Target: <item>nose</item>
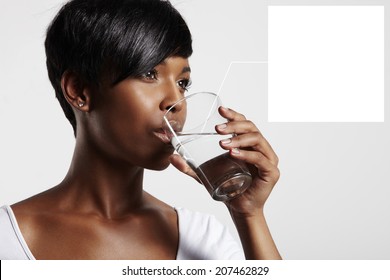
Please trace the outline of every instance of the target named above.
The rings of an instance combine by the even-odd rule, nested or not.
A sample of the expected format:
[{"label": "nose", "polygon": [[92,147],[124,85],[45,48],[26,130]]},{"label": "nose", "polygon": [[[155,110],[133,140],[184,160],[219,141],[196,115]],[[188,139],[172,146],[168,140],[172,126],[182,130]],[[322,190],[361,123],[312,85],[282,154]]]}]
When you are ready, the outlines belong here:
[{"label": "nose", "polygon": [[183,106],[183,102],[176,103],[184,97],[176,85],[175,86],[171,86],[166,88],[165,91],[165,95],[160,105],[160,110],[165,111],[169,110],[173,105],[175,105],[171,110],[172,113],[176,112],[181,111]]}]

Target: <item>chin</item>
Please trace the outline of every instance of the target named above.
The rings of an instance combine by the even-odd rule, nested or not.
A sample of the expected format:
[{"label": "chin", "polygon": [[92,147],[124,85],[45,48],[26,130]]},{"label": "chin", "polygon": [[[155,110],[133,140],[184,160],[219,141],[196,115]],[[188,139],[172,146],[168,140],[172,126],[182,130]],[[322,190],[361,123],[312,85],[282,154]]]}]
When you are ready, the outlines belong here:
[{"label": "chin", "polygon": [[156,171],[161,171],[167,169],[170,164],[168,163],[167,165],[161,166],[153,166],[147,167],[145,168],[151,170]]},{"label": "chin", "polygon": [[159,171],[167,169],[169,166],[170,165],[169,156],[165,156],[167,157],[156,159],[155,159],[149,164],[145,165],[145,168],[150,170]]}]

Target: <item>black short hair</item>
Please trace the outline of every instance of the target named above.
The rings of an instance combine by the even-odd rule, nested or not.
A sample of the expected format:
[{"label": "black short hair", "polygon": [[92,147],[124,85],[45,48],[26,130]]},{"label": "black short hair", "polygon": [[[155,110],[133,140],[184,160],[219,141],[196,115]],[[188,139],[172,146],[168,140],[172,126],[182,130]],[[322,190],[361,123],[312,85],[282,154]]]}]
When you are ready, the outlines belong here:
[{"label": "black short hair", "polygon": [[61,88],[61,76],[68,70],[77,73],[81,78],[90,83],[98,86],[103,73],[108,72],[113,85],[129,77],[139,76],[150,70],[168,57],[177,56],[188,58],[192,53],[192,43],[191,34],[186,23],[182,17],[169,1],[161,0],[72,0],[64,5],[53,20],[48,28],[45,42],[46,60],[49,78],[55,90],[57,98],[76,135],[76,120],[73,110],[64,97]]}]

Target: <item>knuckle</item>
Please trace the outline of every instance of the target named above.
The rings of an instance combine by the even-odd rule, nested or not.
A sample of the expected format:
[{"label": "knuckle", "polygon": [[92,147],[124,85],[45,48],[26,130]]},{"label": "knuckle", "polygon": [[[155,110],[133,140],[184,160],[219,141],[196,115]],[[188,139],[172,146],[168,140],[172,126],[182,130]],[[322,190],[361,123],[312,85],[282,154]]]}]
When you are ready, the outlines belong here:
[{"label": "knuckle", "polygon": [[255,123],[254,125],[253,121],[245,119],[247,120],[245,120],[249,126],[255,126]]},{"label": "knuckle", "polygon": [[275,183],[276,182],[279,180],[280,176],[280,170],[277,168],[276,167],[272,174],[272,177]]},{"label": "knuckle", "polygon": [[258,141],[262,143],[262,144],[266,143],[266,140],[263,136],[259,131],[256,131],[255,133],[256,137],[260,140]]},{"label": "knuckle", "polygon": [[241,113],[237,113],[238,118],[244,120],[246,120],[246,116],[245,115]]},{"label": "knuckle", "polygon": [[246,120],[245,119],[245,123],[246,131],[249,132],[255,133],[257,132],[256,127],[252,121]]}]

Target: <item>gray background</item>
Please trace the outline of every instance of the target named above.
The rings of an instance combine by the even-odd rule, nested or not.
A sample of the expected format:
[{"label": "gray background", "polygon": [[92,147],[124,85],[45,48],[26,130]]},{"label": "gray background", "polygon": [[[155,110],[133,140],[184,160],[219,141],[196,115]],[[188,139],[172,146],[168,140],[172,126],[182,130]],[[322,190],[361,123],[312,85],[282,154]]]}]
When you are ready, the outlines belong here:
[{"label": "gray background", "polygon": [[[225,105],[244,113],[247,117],[255,122],[274,148],[280,159],[281,178],[267,203],[266,214],[272,233],[282,255],[287,259],[390,259],[390,189],[390,154],[389,99],[387,95],[389,87],[389,54],[385,53],[385,123],[267,123],[267,64],[233,64],[220,93]],[[10,204],[44,190],[58,183],[66,173],[73,152],[74,140],[71,128],[63,114],[47,78],[43,45],[46,27],[63,2],[58,0],[24,1],[0,0],[0,130],[0,204]],[[231,61],[267,61],[267,5],[385,5],[385,32],[389,26],[388,6],[390,1],[315,1],[207,0],[174,0],[174,4],[186,19],[193,34],[195,52],[191,59],[193,90],[218,91]],[[163,200],[173,205],[213,214],[230,227],[236,237],[234,227],[223,204],[211,200],[204,188],[172,168],[162,172],[146,171],[145,188]],[[385,50],[390,38],[386,33]]]}]

